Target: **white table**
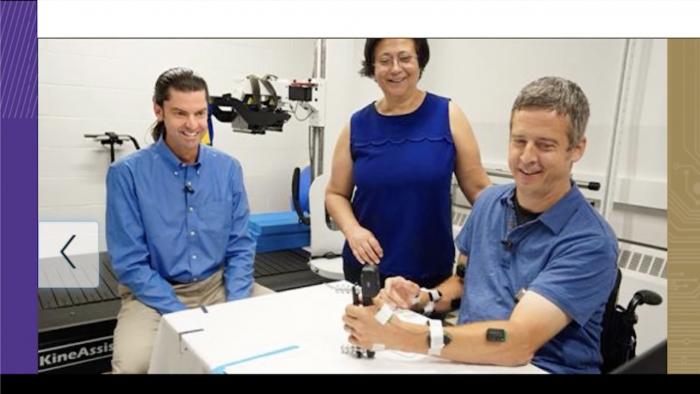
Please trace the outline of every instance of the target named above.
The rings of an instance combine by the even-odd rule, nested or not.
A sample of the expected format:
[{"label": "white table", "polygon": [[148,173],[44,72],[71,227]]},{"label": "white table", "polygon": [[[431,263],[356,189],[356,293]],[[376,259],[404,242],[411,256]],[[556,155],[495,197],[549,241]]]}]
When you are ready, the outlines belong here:
[{"label": "white table", "polygon": [[336,282],[210,306],[206,314],[201,308],[163,315],[155,342],[149,373],[334,373],[405,373],[412,374],[447,373],[546,373],[532,364],[517,368],[460,364],[425,355],[404,353],[388,350],[377,352],[374,359],[358,359],[341,352],[341,347],[347,344],[347,334],[343,329],[342,317],[345,306],[351,302],[348,282]]}]

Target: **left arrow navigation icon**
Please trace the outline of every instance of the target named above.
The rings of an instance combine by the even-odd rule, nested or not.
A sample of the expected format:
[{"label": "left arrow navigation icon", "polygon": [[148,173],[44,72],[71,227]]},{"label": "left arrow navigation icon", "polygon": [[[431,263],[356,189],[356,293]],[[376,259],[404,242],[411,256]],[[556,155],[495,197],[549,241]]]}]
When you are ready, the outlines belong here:
[{"label": "left arrow navigation icon", "polygon": [[[39,221],[39,240],[38,283],[40,289],[55,288],[97,288],[100,284],[100,275],[99,228],[97,222],[60,221]],[[59,297],[59,295],[44,292],[39,295],[50,297]]]},{"label": "left arrow navigation icon", "polygon": [[73,234],[63,247],[60,252],[60,253],[68,263],[71,267],[71,268],[75,269],[76,268],[75,266],[68,256],[64,253],[66,249],[76,236],[77,235]]}]

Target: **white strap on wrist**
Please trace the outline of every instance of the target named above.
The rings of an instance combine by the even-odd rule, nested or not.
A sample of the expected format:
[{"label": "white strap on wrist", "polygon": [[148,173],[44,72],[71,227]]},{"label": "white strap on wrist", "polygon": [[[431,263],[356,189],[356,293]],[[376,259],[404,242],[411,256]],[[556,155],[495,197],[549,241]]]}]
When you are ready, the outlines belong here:
[{"label": "white strap on wrist", "polygon": [[439,290],[435,288],[432,289],[422,288],[419,290],[428,294],[428,301],[424,308],[423,313],[425,316],[429,316],[435,309],[435,303],[440,300],[442,296]]},{"label": "white strap on wrist", "polygon": [[434,310],[435,308],[435,303],[431,301],[429,301],[425,306],[423,311],[423,315],[428,316],[430,316]]},{"label": "white strap on wrist", "polygon": [[429,296],[430,301],[435,302],[439,301],[442,297],[442,295],[438,289],[437,288],[429,289],[423,288],[420,290],[427,292]]},{"label": "white strap on wrist", "polygon": [[420,296],[421,292],[419,289],[419,291],[413,298],[411,302],[411,306],[414,306],[418,304],[420,300]]},{"label": "white strap on wrist", "polygon": [[376,314],[375,313],[375,318],[380,324],[384,325],[390,320],[393,315],[394,311],[393,308],[386,303],[385,302]]},{"label": "white strap on wrist", "polygon": [[429,340],[430,338],[428,353],[429,355],[438,356],[440,355],[442,350],[444,347],[444,331],[442,323],[440,320],[432,319],[428,319],[429,331]]}]

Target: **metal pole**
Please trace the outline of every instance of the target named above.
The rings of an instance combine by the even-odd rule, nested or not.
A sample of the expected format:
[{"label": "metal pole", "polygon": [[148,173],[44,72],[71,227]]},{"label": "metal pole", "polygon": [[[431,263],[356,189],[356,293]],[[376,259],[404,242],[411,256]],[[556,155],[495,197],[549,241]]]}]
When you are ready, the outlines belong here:
[{"label": "metal pole", "polygon": [[312,141],[311,178],[311,182],[317,177],[322,174],[323,170],[323,149],[324,139],[323,141],[324,128],[322,127],[310,126],[310,131],[312,134]]},{"label": "metal pole", "polygon": [[609,221],[611,216],[615,197],[615,192],[617,181],[617,171],[619,155],[619,145],[621,141],[622,130],[624,121],[625,106],[624,102],[627,98],[627,91],[629,87],[629,82],[630,74],[629,70],[632,54],[631,43],[631,39],[626,39],[624,48],[622,65],[616,104],[611,142],[609,153],[602,208],[602,216]]},{"label": "metal pole", "polygon": [[[309,132],[311,135],[310,158],[311,174],[311,181],[312,181],[323,172],[323,142],[324,127],[320,126],[309,126]],[[318,39],[315,44],[314,59],[312,78],[317,79],[325,79],[326,57],[326,39]]]}]

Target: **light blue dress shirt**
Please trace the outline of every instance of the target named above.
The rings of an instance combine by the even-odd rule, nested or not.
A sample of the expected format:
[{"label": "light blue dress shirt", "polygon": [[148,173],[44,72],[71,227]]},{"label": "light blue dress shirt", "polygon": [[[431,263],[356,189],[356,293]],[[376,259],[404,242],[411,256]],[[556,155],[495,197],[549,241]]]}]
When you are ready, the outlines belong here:
[{"label": "light blue dress shirt", "polygon": [[549,209],[530,222],[517,225],[512,197],[515,191],[514,184],[488,187],[477,199],[467,222],[456,239],[458,249],[469,257],[459,317],[460,324],[478,321],[497,320],[508,320],[517,302],[516,298],[520,290],[532,291],[546,298],[573,319],[570,323],[535,353],[531,363],[553,373],[599,373],[601,364],[600,339],[605,304],[613,287],[616,276],[617,239],[611,227],[586,200],[577,187],[572,184],[571,190]]},{"label": "light blue dress shirt", "polygon": [[128,287],[140,301],[163,314],[187,308],[176,296],[171,283],[186,283],[203,280],[222,268],[227,301],[248,297],[252,288],[255,240],[248,230],[249,209],[241,167],[237,160],[209,146],[200,145],[197,161],[192,164],[183,164],[161,139],[154,144],[117,161],[109,169],[107,177],[107,202],[106,225],[107,244],[113,268],[120,283]]}]

